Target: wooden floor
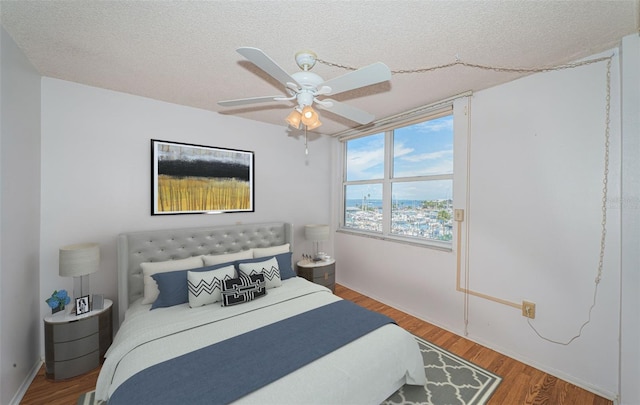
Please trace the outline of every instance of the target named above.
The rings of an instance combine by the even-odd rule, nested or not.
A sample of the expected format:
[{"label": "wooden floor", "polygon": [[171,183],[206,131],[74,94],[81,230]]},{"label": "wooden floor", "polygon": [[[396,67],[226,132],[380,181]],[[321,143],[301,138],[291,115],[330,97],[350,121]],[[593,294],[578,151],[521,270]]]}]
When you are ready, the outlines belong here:
[{"label": "wooden floor", "polygon": [[[438,345],[476,364],[501,376],[504,379],[488,402],[493,405],[539,404],[558,405],[568,404],[583,405],[612,405],[612,402],[496,352],[369,298],[339,285],[336,288],[336,295],[354,302],[368,309],[385,314],[395,320],[397,324],[414,334]],[[47,380],[44,375],[44,369],[41,369],[24,396],[21,405],[75,405],[80,394],[94,389],[99,369],[69,380],[56,382]]]},{"label": "wooden floor", "polygon": [[612,401],[603,398],[513,359],[459,336],[374,300],[342,286],[336,286],[336,294],[341,297],[352,301],[368,309],[385,314],[395,320],[397,324],[412,333],[478,365],[502,377],[502,381],[487,404],[493,405],[508,405],[531,404],[561,405],[565,404],[586,405],[613,405]]}]

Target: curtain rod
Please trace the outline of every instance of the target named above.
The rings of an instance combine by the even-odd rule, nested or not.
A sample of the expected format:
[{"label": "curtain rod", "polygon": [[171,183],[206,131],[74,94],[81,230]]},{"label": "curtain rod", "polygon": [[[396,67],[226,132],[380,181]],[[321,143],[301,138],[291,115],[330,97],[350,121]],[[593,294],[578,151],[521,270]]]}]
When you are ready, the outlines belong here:
[{"label": "curtain rod", "polygon": [[380,119],[364,126],[346,130],[330,135],[333,137],[344,139],[349,137],[361,135],[363,131],[370,131],[385,126],[412,119],[420,115],[436,109],[445,105],[450,104],[455,100],[462,97],[467,97],[472,95],[473,91],[470,90],[465,92],[452,96],[442,100],[415,108],[404,112]]}]

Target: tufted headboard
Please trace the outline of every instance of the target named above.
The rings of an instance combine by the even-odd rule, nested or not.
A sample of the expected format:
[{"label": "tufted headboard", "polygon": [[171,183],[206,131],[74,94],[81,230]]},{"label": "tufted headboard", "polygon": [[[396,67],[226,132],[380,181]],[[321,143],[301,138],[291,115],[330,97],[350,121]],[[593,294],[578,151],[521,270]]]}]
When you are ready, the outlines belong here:
[{"label": "tufted headboard", "polygon": [[290,250],[293,251],[293,224],[280,222],[272,223],[227,225],[211,227],[144,231],[119,234],[117,238],[118,264],[118,291],[119,323],[123,322],[125,313],[130,304],[143,296],[143,276],[140,264],[144,262],[156,262],[187,258],[192,256],[234,253],[244,250],[282,245],[286,243],[290,243]]}]

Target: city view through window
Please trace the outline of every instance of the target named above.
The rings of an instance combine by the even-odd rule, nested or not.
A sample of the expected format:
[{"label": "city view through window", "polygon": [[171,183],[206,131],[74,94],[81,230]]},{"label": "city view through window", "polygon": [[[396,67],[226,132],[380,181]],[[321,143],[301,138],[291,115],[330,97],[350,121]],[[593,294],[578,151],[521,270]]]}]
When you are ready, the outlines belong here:
[{"label": "city view through window", "polygon": [[[438,199],[436,200],[402,200],[394,201],[392,206],[391,233],[396,235],[443,241],[450,241],[452,237],[453,216],[452,199]],[[359,200],[355,199],[346,200],[348,205],[345,210],[345,227],[361,230],[382,233],[383,216],[382,211],[382,200],[369,199],[365,198]]]},{"label": "city view through window", "polygon": [[[388,235],[446,242],[452,240],[453,212],[452,185],[453,181],[453,117],[449,115],[443,117],[381,133],[346,141],[346,170],[344,216],[344,227],[377,234],[384,233],[384,221],[390,221]],[[391,137],[392,153],[385,153],[385,137]],[[387,195],[383,195],[383,190],[391,190]],[[385,167],[385,156],[388,161]]]}]

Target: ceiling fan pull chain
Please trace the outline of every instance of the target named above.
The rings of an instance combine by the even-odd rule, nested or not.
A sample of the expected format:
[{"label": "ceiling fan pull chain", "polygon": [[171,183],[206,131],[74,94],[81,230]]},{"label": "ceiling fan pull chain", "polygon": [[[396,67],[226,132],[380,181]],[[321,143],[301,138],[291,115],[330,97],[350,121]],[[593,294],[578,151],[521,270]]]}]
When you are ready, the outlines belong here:
[{"label": "ceiling fan pull chain", "polygon": [[304,125],[305,129],[305,155],[308,155],[308,144],[307,131],[307,127],[308,126]]}]

